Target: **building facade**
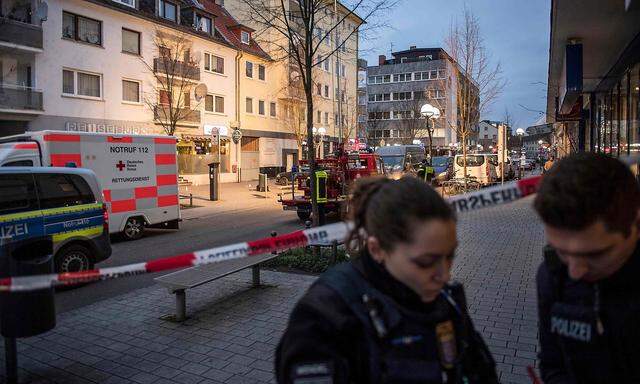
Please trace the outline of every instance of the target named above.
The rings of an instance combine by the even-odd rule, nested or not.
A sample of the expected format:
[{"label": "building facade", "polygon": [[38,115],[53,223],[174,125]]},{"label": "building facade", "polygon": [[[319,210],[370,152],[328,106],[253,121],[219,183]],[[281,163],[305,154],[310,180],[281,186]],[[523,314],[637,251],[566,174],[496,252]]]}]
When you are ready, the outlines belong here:
[{"label": "building facade", "polygon": [[[460,79],[455,61],[442,48],[419,48],[412,46],[409,50],[392,53],[393,59],[388,59],[383,55],[379,56],[378,66],[367,67],[368,119],[367,127],[369,143],[375,146],[391,144],[410,144],[418,141],[428,145],[427,121],[419,114],[421,106],[428,103],[440,109],[440,118],[430,121],[429,127],[432,131],[432,143],[433,147],[448,148],[458,141],[460,99],[458,95],[459,84],[470,83],[467,79]],[[474,134],[467,137],[468,143]],[[472,122],[471,127],[476,126],[477,122]],[[476,97],[475,104],[480,101]]]},{"label": "building facade", "polygon": [[[290,63],[274,60],[258,41],[255,31],[249,25],[241,24],[219,0],[50,0],[45,8],[40,1],[3,0],[0,4],[0,136],[45,129],[123,134],[172,134],[178,138],[177,160],[181,177],[196,184],[208,183],[208,162],[220,161],[221,181],[227,182],[256,179],[259,172],[272,174],[291,167],[299,160],[305,133],[299,129],[307,124],[299,92],[293,97]],[[314,77],[319,86],[315,96],[314,126],[323,127],[326,135],[319,140],[317,152],[321,157],[334,150],[340,131],[346,137],[356,137],[357,35],[346,32],[359,26],[358,18],[354,16],[342,25],[341,33],[350,36],[336,53],[314,69]],[[330,51],[337,43],[331,39],[324,50]]]},{"label": "building facade", "polygon": [[622,2],[605,2],[594,0],[583,1],[578,8],[574,2],[566,0],[551,0],[551,26],[549,72],[547,99],[547,122],[553,124],[552,146],[554,154],[561,156],[577,151],[594,151],[616,156],[622,156],[640,153],[640,22],[640,1],[630,0]]},{"label": "building facade", "polygon": [[498,125],[502,123],[495,121],[483,120],[478,124],[477,135],[478,135],[477,144],[481,146],[481,150],[488,151],[496,147],[498,142]]},{"label": "building facade", "polygon": [[366,133],[368,115],[367,108],[368,101],[367,86],[367,61],[363,59],[358,59],[357,98],[357,137],[359,141],[366,142],[367,138],[367,131]]}]

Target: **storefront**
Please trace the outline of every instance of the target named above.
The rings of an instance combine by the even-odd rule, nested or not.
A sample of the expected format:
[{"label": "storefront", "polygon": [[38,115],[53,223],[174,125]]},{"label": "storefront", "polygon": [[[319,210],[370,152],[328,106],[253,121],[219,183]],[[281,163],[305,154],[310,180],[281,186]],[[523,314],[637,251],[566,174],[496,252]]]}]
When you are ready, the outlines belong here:
[{"label": "storefront", "polygon": [[575,2],[567,0],[552,0],[551,15],[551,39],[547,103],[547,121],[554,124],[552,148],[559,157],[578,151],[594,151],[617,157],[640,153],[640,22],[640,1],[628,0],[624,2],[604,2],[597,0],[585,0],[580,7],[576,7]]}]

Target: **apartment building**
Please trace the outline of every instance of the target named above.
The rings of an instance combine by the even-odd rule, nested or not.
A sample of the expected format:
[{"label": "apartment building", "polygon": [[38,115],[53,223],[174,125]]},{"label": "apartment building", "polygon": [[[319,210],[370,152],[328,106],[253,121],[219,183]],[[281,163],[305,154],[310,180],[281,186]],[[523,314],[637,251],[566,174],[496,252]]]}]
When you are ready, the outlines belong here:
[{"label": "apartment building", "polygon": [[[357,15],[351,13],[339,2],[327,1],[326,7],[319,7],[314,33],[314,40],[321,43],[314,59],[313,80],[313,98],[314,102],[313,121],[316,132],[324,132],[316,138],[316,156],[325,157],[335,149],[341,135],[345,138],[355,138],[357,129],[357,73],[358,29],[362,21]],[[279,101],[282,106],[277,134],[285,140],[295,140],[302,149],[301,156],[306,156],[306,103],[300,77],[300,71],[293,59],[284,56],[281,48],[284,37],[274,29],[254,21],[250,11],[242,0],[224,0],[225,7],[236,18],[256,29],[257,41],[275,61],[271,63],[275,77],[279,81],[270,85],[274,94],[278,94]],[[294,15],[298,3],[294,0],[284,2],[289,15]],[[340,24],[331,33],[327,33],[335,24]],[[295,16],[291,16],[291,25],[295,26]],[[291,163],[286,160],[286,167]],[[287,154],[291,159],[293,154]]]},{"label": "apartment building", "polygon": [[469,80],[458,78],[457,63],[441,48],[418,48],[412,45],[409,50],[392,53],[393,59],[387,59],[385,55],[380,55],[378,65],[367,67],[368,120],[367,127],[369,144],[375,146],[397,144],[408,144],[419,141],[428,146],[428,133],[425,120],[420,115],[421,106],[428,103],[438,108],[441,114],[440,118],[431,121],[433,146],[444,148],[458,141],[456,130],[459,125],[459,106],[458,87],[462,84],[470,84]]},{"label": "apartment building", "polygon": [[368,99],[367,92],[367,61],[363,59],[358,59],[357,98],[357,133],[356,137],[363,142],[366,142],[367,136],[367,131],[366,133],[368,115],[367,110]]}]

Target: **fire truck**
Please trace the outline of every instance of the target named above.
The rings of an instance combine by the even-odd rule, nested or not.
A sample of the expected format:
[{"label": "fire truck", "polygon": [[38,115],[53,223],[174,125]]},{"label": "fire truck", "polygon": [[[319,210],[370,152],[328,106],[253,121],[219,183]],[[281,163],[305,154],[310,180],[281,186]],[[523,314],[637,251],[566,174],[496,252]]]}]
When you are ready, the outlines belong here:
[{"label": "fire truck", "polygon": [[[316,193],[318,193],[317,201],[325,204],[325,213],[336,213],[340,216],[346,212],[347,195],[353,182],[359,178],[384,174],[384,167],[380,156],[367,150],[349,151],[338,150],[337,152],[323,159],[316,159],[318,172],[316,174],[318,187]],[[312,193],[309,172],[297,173],[288,199],[279,194],[279,200],[282,204],[284,210],[297,212],[298,217],[302,220],[306,220],[311,217],[312,207]],[[301,163],[301,168],[309,164],[304,159]],[[296,187],[302,194],[296,195]]]}]

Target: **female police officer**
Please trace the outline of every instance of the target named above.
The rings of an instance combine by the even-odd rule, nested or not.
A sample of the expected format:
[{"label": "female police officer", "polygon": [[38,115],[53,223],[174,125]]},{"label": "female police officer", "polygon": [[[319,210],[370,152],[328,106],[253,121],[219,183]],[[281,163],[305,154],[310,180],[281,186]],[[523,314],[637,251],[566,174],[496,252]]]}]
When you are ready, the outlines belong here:
[{"label": "female police officer", "polygon": [[455,217],[448,205],[433,189],[415,178],[406,177],[399,180],[379,179],[361,179],[354,191],[351,209],[354,227],[346,241],[359,256],[352,262],[343,264],[325,273],[308,291],[293,310],[288,326],[279,344],[276,359],[277,380],[281,383],[497,383],[494,363],[483,341],[475,331],[468,315],[461,285],[447,284],[457,243]]}]

